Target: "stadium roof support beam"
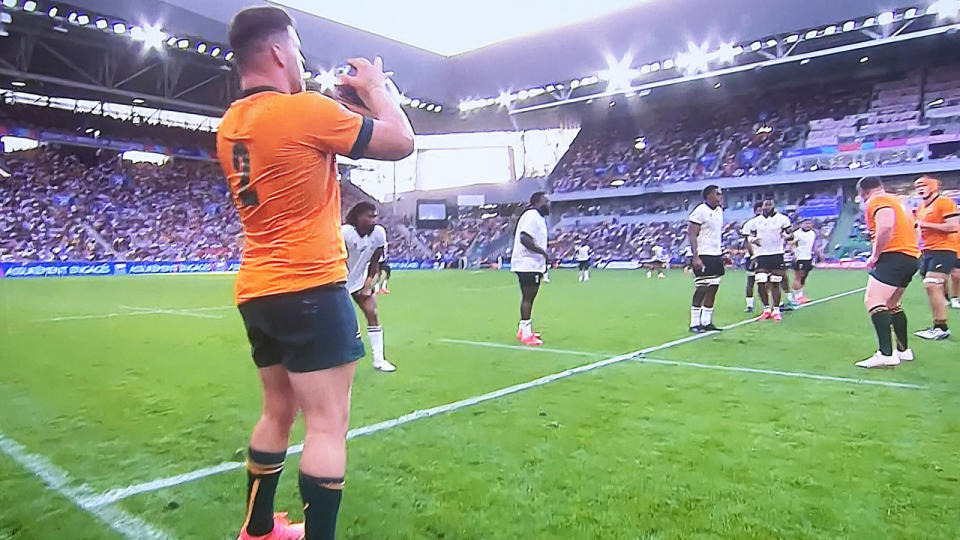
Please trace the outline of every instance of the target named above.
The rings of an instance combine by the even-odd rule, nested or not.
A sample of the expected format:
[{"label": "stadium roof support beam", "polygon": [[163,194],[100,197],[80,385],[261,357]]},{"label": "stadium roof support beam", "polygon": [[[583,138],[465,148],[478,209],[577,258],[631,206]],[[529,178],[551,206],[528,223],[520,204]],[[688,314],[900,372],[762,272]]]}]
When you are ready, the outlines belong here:
[{"label": "stadium roof support beam", "polygon": [[37,44],[44,49],[57,59],[64,65],[72,70],[76,74],[89,81],[95,84],[103,86],[103,83],[95,77],[91,76],[86,69],[82,68],[47,44],[43,42]]},{"label": "stadium roof support beam", "polygon": [[[129,98],[142,98],[143,94],[97,84],[89,84],[77,81],[27,72],[20,70],[0,68],[0,75],[26,80],[32,80],[76,89]],[[221,107],[201,104],[163,97],[149,96],[150,101],[158,105],[162,104],[182,110],[192,111],[221,116],[225,110]]]},{"label": "stadium roof support beam", "polygon": [[23,39],[17,40],[17,50],[15,58],[16,69],[29,69],[30,64],[36,43],[36,39],[31,36],[25,36]]},{"label": "stadium roof support beam", "polygon": [[18,66],[0,57],[0,66],[5,66],[10,69],[15,70],[19,70]]},{"label": "stadium roof support beam", "polygon": [[115,88],[121,88],[126,84],[131,82],[154,69],[161,66],[161,62],[157,62],[150,64],[125,78],[111,85]]},{"label": "stadium roof support beam", "polygon": [[[52,32],[26,24],[9,27],[11,34],[0,42],[0,67],[4,75],[61,87],[43,91],[64,97],[90,98],[73,94],[70,90],[147,100],[170,109],[219,117],[236,94],[236,82],[229,67],[221,62],[185,51],[146,51],[126,48],[118,49],[115,36],[87,35],[80,30],[71,28],[69,33]],[[43,57],[43,65],[37,63]]]},{"label": "stadium roof support beam", "polygon": [[185,95],[210,83],[224,78],[224,75],[222,73],[218,73],[183,90],[174,94],[175,95],[170,96],[175,99],[181,98]]},{"label": "stadium roof support beam", "polygon": [[906,28],[906,24],[898,31],[887,37],[878,36],[877,38],[824,49],[816,50],[795,55],[789,54],[780,54],[775,58],[733,66],[726,68],[662,80],[621,89],[580,96],[559,101],[529,106],[510,110],[507,114],[514,115],[548,109],[595,99],[671,86],[688,82],[707,79],[761,68],[798,62],[805,59],[819,58],[847,52],[865,50],[880,46],[940,35],[960,33],[960,22],[907,33],[902,33]]}]

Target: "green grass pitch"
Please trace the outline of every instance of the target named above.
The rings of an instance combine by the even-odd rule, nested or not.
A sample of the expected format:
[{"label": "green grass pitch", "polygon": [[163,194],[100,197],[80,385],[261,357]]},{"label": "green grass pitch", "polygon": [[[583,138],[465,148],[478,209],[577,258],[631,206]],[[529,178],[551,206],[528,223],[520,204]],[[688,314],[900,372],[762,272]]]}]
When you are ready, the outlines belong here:
[{"label": "green grass pitch", "polygon": [[[787,314],[783,323],[753,323],[648,354],[651,359],[701,364],[694,366],[628,360],[351,440],[346,488],[338,537],[371,539],[672,538],[960,538],[960,348],[956,340],[932,343],[912,340],[918,361],[892,369],[866,372],[852,365],[875,351],[875,340],[858,292]],[[12,440],[67,474],[66,486],[98,493],[240,459],[259,411],[258,382],[232,296],[231,275],[0,281],[0,432],[7,451],[0,454],[0,540],[124,538],[29,469],[9,451]],[[379,298],[389,359],[400,367],[394,375],[373,372],[368,358],[361,361],[354,388],[351,427],[357,428],[688,336],[690,277],[672,271],[666,280],[648,280],[642,272],[594,271],[590,283],[578,283],[575,271],[555,271],[535,304],[534,325],[552,351],[517,350],[479,344],[515,345],[519,291],[512,273],[447,271],[395,273],[389,296]],[[236,470],[123,499],[113,507],[179,539],[234,539],[244,516],[244,471]],[[815,300],[864,286],[864,273],[817,271],[809,278],[808,295]],[[722,284],[715,319],[719,325],[743,320],[743,273],[731,272]],[[931,317],[918,279],[904,300],[912,331],[929,326]],[[298,457],[291,456],[278,495],[278,509],[300,516],[295,474]],[[724,366],[835,377],[836,381],[711,367]],[[860,384],[859,380],[916,385],[920,388]],[[960,312],[952,311],[952,323],[960,329]]]}]

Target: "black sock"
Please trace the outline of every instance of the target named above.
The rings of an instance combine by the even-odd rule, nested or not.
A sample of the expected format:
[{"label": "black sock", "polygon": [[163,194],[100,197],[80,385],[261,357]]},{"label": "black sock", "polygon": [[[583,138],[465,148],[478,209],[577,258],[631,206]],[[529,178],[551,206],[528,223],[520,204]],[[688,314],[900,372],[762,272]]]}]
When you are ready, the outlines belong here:
[{"label": "black sock", "polygon": [[[336,522],[342,495],[343,478],[317,478],[300,472],[299,479],[299,486],[304,505],[305,523],[306,529],[305,540],[331,540],[335,539]],[[327,485],[335,486],[339,489],[330,489]]]},{"label": "black sock", "polygon": [[279,479],[283,469],[285,452],[273,453],[259,451],[249,448],[247,464],[248,474],[248,514],[246,528],[248,534],[255,536],[261,536],[270,533],[274,526],[274,499]]},{"label": "black sock", "polygon": [[947,332],[948,328],[947,320],[935,320],[934,323],[934,328],[937,328]]},{"label": "black sock", "polygon": [[897,307],[890,311],[893,329],[896,340],[896,346],[898,351],[905,351],[908,347],[908,332],[907,317],[902,307]]},{"label": "black sock", "polygon": [[888,309],[884,306],[878,306],[870,309],[871,319],[876,331],[877,335],[880,353],[886,356],[892,356],[892,351],[891,326],[892,324],[891,315]]}]

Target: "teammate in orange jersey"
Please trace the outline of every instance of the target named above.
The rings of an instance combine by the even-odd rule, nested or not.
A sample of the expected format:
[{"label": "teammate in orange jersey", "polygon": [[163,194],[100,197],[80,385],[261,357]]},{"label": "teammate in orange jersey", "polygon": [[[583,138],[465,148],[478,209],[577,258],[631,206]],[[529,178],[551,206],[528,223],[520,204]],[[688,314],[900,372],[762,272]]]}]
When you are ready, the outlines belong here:
[{"label": "teammate in orange jersey", "polygon": [[920,272],[926,289],[933,317],[933,327],[914,333],[918,337],[929,340],[944,340],[950,337],[947,319],[948,314],[947,281],[957,262],[956,246],[960,216],[957,205],[953,200],[940,194],[940,181],[927,175],[915,180],[916,193],[922,200],[917,212],[917,225],[919,229],[923,248],[923,252]]},{"label": "teammate in orange jersey", "polygon": [[[229,36],[244,95],[226,111],[217,133],[217,153],[244,228],[243,261],[236,280],[236,298],[263,388],[263,413],[251,436],[248,461],[247,514],[239,539],[291,540],[304,537],[309,540],[334,538],[344,479],[350,392],[357,359],[364,354],[354,310],[344,282],[347,278],[346,255],[340,227],[341,194],[336,174],[336,154],[398,161],[413,151],[413,133],[407,118],[387,90],[381,60],[350,59],[355,75],[342,77],[367,107],[365,117],[318,93],[304,91],[304,62],[293,20],[284,10],[269,5],[240,10],[231,21]],[[305,509],[305,524],[290,524],[282,514],[274,516],[273,501],[295,417],[302,410],[307,431],[300,466],[299,486]]]},{"label": "teammate in orange jersey", "polygon": [[[860,199],[865,202],[865,218],[872,238],[873,250],[867,265],[870,269],[864,301],[877,334],[879,349],[874,355],[855,364],[860,367],[868,368],[897,366],[902,361],[911,361],[914,357],[908,346],[907,318],[900,303],[903,294],[917,270],[918,258],[920,254],[914,220],[906,211],[897,197],[886,192],[881,181],[874,177],[864,177],[857,184]],[[891,325],[896,337],[896,355],[891,340]]]},{"label": "teammate in orange jersey", "polygon": [[960,309],[960,231],[955,236],[954,250],[957,256],[957,262],[951,273],[952,288],[953,294],[949,304],[952,309]]}]

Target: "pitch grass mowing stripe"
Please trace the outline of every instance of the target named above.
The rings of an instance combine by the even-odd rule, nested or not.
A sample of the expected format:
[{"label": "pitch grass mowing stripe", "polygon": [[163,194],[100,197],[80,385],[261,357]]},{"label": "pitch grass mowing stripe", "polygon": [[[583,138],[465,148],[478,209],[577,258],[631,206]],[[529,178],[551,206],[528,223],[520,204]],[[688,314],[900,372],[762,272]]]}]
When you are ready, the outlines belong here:
[{"label": "pitch grass mowing stripe", "polygon": [[[406,415],[372,425],[350,430],[347,435],[348,440],[399,426],[413,421],[446,413],[539,386],[580,373],[593,370],[635,358],[647,354],[673,347],[715,335],[716,331],[689,336],[658,345],[595,362],[494,391],[489,393],[428,409],[414,411]],[[133,496],[176,486],[214,475],[243,468],[245,462],[225,462],[220,464],[178,475],[120,488],[114,488],[91,498],[86,502],[95,506],[107,505]],[[454,343],[479,344],[501,348],[521,348],[525,350],[537,350],[559,354],[570,354],[598,356],[594,353],[556,349],[552,351],[502,344],[488,344],[481,342],[469,342],[465,340],[442,340]],[[859,288],[816,300],[802,306],[804,308],[861,292],[865,289]],[[726,330],[758,321],[759,316],[724,327]],[[288,450],[288,456],[302,452],[302,444],[291,446]]]},{"label": "pitch grass mowing stripe", "polygon": [[42,456],[29,452],[24,446],[0,432],[0,451],[22,467],[40,479],[49,490],[56,492],[124,537],[133,540],[174,540],[174,537],[143,520],[113,506],[107,505],[93,505],[89,503],[92,494],[87,486],[72,487],[67,473]]}]

